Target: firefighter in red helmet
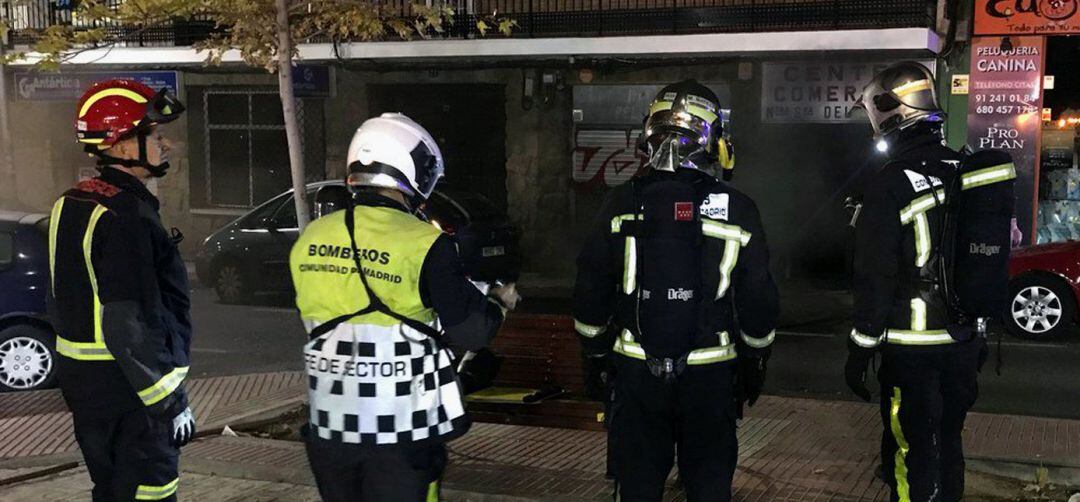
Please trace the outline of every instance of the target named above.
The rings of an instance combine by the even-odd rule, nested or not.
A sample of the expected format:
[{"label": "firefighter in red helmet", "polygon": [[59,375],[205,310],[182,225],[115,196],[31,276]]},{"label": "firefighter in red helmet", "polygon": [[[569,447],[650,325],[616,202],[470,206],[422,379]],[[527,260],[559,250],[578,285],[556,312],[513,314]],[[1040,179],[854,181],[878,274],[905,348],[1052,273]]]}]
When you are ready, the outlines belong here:
[{"label": "firefighter in red helmet", "polygon": [[73,414],[75,433],[93,482],[93,501],[176,500],[179,448],[194,437],[194,421],[183,383],[188,372],[191,334],[187,274],[176,244],[183,238],[178,231],[167,232],[160,221],[158,200],[144,185],[148,179],[166,175],[170,143],[163,137],[159,126],[177,119],[185,108],[168,91],[157,92],[134,80],[114,80],[93,84],[78,102],[75,123],[78,141],[98,160],[99,176],[79,183],[55,201],[50,220],[51,310],[58,323],[57,347],[60,390]]}]

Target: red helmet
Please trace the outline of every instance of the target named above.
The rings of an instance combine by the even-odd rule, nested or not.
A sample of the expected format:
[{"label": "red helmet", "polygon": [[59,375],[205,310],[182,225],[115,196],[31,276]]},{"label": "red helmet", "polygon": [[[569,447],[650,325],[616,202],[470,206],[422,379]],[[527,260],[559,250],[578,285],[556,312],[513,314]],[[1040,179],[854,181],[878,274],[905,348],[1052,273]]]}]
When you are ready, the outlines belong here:
[{"label": "red helmet", "polygon": [[127,79],[115,79],[93,84],[84,94],[78,102],[75,122],[78,141],[86,145],[88,149],[106,150],[122,139],[140,131],[148,131],[152,126],[174,120],[184,111],[183,105],[165,89],[158,92],[139,82]]}]

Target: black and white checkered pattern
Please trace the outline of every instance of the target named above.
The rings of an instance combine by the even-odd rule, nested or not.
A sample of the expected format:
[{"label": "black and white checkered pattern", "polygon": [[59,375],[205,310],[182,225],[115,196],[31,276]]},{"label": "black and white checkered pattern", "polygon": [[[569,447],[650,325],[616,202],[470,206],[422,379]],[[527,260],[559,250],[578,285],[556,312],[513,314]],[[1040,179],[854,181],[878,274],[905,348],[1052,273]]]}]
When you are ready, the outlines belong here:
[{"label": "black and white checkered pattern", "polygon": [[309,384],[310,420],[313,429],[321,438],[348,443],[385,445],[418,441],[447,436],[466,425],[464,404],[449,350],[439,350],[434,340],[403,325],[389,327],[343,323],[330,333],[308,343],[305,348]]}]

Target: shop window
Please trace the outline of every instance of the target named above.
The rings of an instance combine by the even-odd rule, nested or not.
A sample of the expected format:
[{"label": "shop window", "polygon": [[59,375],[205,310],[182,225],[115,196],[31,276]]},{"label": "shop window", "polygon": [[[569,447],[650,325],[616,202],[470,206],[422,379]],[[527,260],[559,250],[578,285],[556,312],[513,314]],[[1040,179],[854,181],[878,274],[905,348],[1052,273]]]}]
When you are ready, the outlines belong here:
[{"label": "shop window", "polygon": [[[240,90],[195,87],[188,90],[194,105],[199,106],[193,119],[191,132],[200,136],[191,142],[192,162],[192,206],[198,208],[248,208],[257,206],[291,188],[291,177],[288,146],[281,103],[277,91],[271,88],[244,88]],[[325,161],[322,101],[317,99],[298,99],[297,113],[303,135],[307,181],[322,180]]]},{"label": "shop window", "polygon": [[1046,65],[1045,74],[1055,76],[1054,86],[1045,90],[1043,124],[1040,145],[1038,223],[1037,244],[1080,240],[1080,73],[1074,71],[1080,62],[1080,41],[1075,37],[1053,36],[1047,38]]}]

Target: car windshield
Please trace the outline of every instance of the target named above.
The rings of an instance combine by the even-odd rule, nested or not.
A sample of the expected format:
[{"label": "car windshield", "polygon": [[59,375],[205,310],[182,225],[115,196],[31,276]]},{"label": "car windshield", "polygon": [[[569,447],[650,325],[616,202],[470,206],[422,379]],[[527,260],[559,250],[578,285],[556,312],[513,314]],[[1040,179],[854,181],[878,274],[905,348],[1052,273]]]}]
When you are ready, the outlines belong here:
[{"label": "car windshield", "polygon": [[494,203],[479,193],[462,191],[445,187],[441,187],[434,195],[434,197],[443,196],[443,201],[449,200],[452,205],[459,207],[465,211],[470,221],[489,220],[498,218],[503,216]]}]

